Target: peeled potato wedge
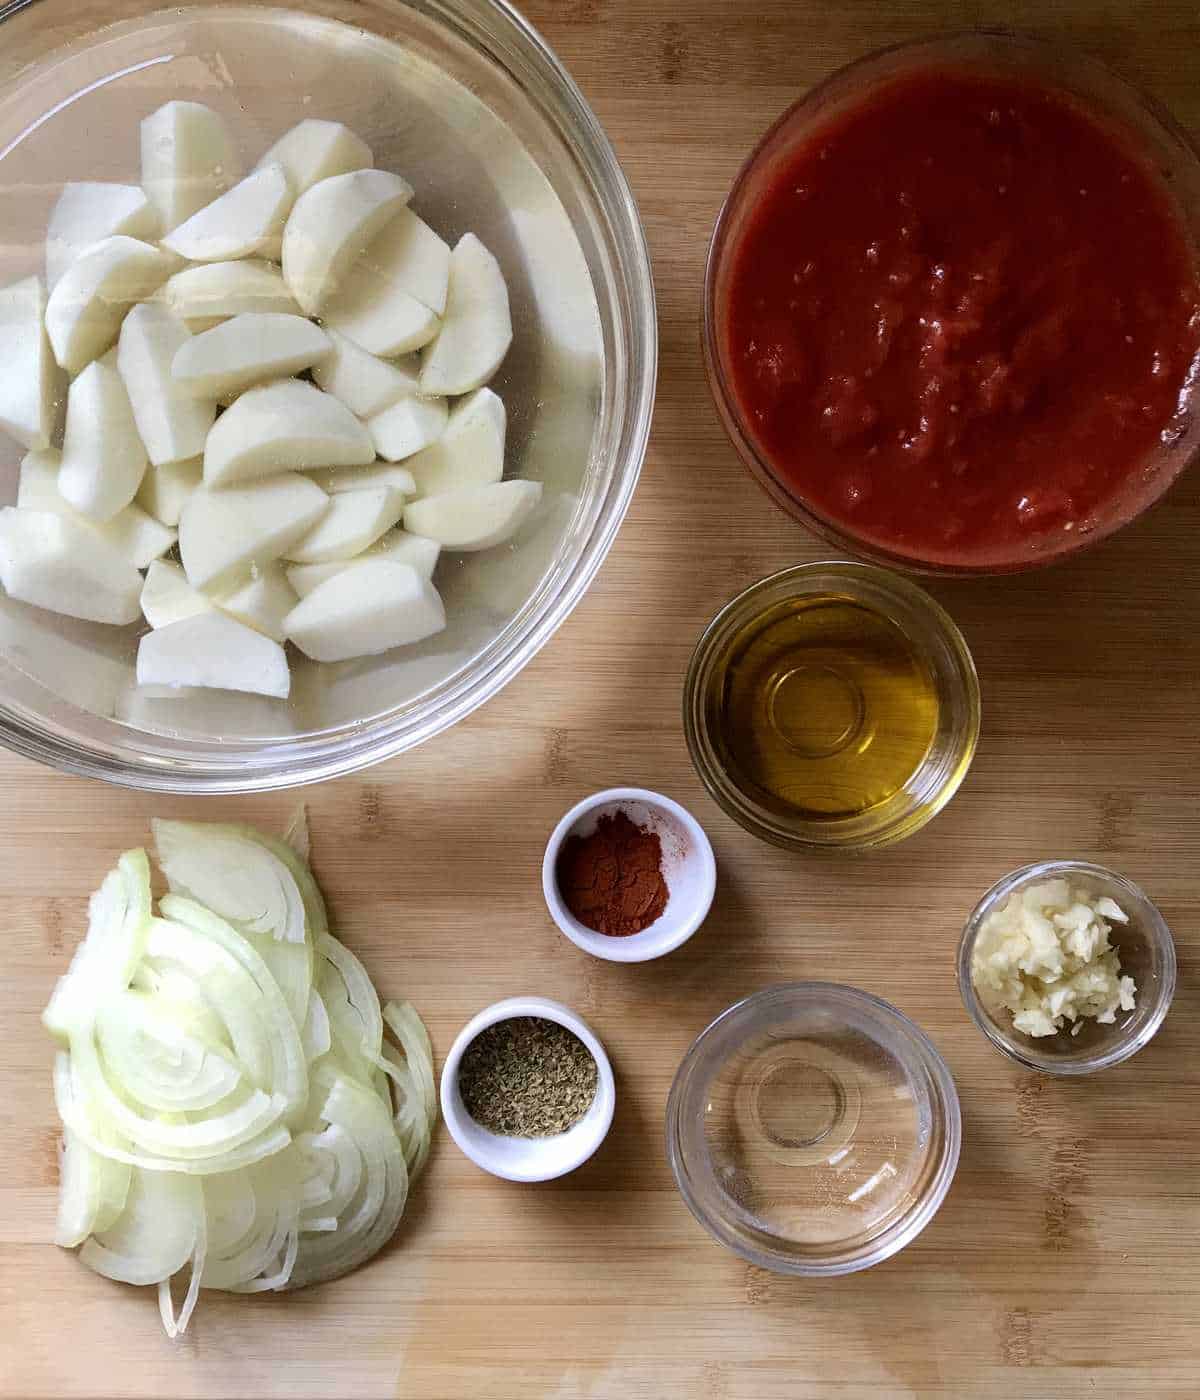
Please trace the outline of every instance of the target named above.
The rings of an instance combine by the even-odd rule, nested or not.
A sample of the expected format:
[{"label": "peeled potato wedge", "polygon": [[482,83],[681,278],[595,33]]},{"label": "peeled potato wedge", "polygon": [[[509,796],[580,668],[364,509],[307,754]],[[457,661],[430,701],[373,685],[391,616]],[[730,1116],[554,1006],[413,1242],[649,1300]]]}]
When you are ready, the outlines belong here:
[{"label": "peeled potato wedge", "polygon": [[45,325],[57,362],[73,376],[115,343],[128,309],[153,294],[166,279],[173,266],[171,256],[141,241],[118,234],[93,245],[69,267],[56,284],[46,304]]},{"label": "peeled potato wedge", "polygon": [[396,524],[404,513],[405,496],[391,485],[337,494],[331,500],[328,509],[312,530],[284,551],[288,560],[295,563],[323,563],[332,560],[352,557],[370,546]]},{"label": "peeled potato wedge", "polygon": [[62,456],[56,449],[41,449],[28,452],[20,463],[16,504],[20,508],[26,510],[42,510],[60,513],[75,514],[58,491],[58,474]]},{"label": "peeled potato wedge", "polygon": [[448,419],[448,408],[445,399],[404,398],[369,420],[367,426],[375,451],[389,462],[402,460],[422,450],[440,438],[446,427]]},{"label": "peeled potato wedge", "polygon": [[193,262],[204,263],[247,257],[260,251],[274,237],[280,234],[295,198],[282,164],[273,163],[262,166],[184,221],[162,240],[163,247]]},{"label": "peeled potato wedge", "polygon": [[470,552],[491,548],[509,539],[529,518],[540,502],[542,491],[541,483],[515,479],[489,485],[473,487],[419,499],[407,505],[403,525],[410,532],[433,539],[448,550]]},{"label": "peeled potato wedge", "polygon": [[140,597],[140,606],[146,622],[153,628],[158,629],[192,616],[212,611],[215,605],[202,593],[190,585],[182,568],[173,562],[156,560],[148,566]]},{"label": "peeled potato wedge", "polygon": [[216,415],[215,402],[194,397],[175,380],[170,369],[180,349],[192,338],[185,325],[164,305],[144,303],[131,310],[122,326],[117,355],[117,363],[131,403],[137,426],[151,463],[155,466],[192,459],[202,454]]},{"label": "peeled potato wedge", "polygon": [[197,613],[146,634],[140,641],[137,659],[138,686],[201,687],[242,691],[287,699],[290,691],[290,673],[282,646],[240,622],[217,611]]},{"label": "peeled potato wedge", "polygon": [[277,162],[282,165],[297,197],[322,180],[373,166],[373,156],[367,144],[346,126],[338,122],[310,118],[302,121],[282,136],[263,156],[259,166]]},{"label": "peeled potato wedge", "polygon": [[431,580],[440,554],[440,547],[436,542],[396,529],[389,532],[357,557],[316,564],[292,564],[286,569],[288,580],[299,597],[304,598],[319,585],[343,570],[377,559],[410,565],[426,580]]},{"label": "peeled potato wedge", "polygon": [[154,518],[136,503],[129,505],[102,524],[77,513],[59,492],[60,453],[51,449],[28,453],[20,466],[17,505],[20,509],[50,512],[65,515],[97,534],[137,569],[142,569],[169,551],[176,544],[177,533]]},{"label": "peeled potato wedge", "polygon": [[149,463],[121,375],[109,364],[99,360],[91,363],[70,385],[58,488],[65,501],[75,510],[98,522],[108,521],[135,499]]},{"label": "peeled potato wedge", "polygon": [[217,400],[265,382],[290,376],[308,368],[333,349],[328,335],[312,322],[300,316],[274,313],[246,313],[234,317],[182,343],[172,362],[173,379],[195,397]]},{"label": "peeled potato wedge", "polygon": [[416,485],[412,475],[405,467],[385,462],[376,462],[368,465],[347,468],[327,469],[306,473],[331,496],[349,492],[382,487],[389,487],[408,497],[416,495]]},{"label": "peeled potato wedge", "polygon": [[380,357],[393,357],[416,351],[433,339],[438,332],[440,321],[433,311],[401,288],[385,281],[369,267],[357,267],[350,271],[321,315],[326,328],[340,332],[363,350]]},{"label": "peeled potato wedge", "polygon": [[177,526],[183,506],[193,491],[199,487],[202,477],[202,458],[197,457],[183,461],[148,467],[137,496],[137,504],[165,526]]},{"label": "peeled potato wedge", "polygon": [[401,176],[369,168],[331,177],[315,184],[297,199],[285,226],[282,247],[283,278],[303,311],[311,315],[318,313],[343,277],[381,228],[412,197],[412,188]]},{"label": "peeled potato wedge", "polygon": [[106,523],[91,527],[136,568],[141,570],[170,551],[177,542],[177,532],[149,515],[135,501]]},{"label": "peeled potato wedge", "polygon": [[318,662],[337,662],[359,656],[379,654],[394,647],[417,642],[444,629],[445,611],[436,589],[411,566],[382,559],[373,559],[343,570],[314,588],[284,621],[288,637],[304,653]]},{"label": "peeled potato wedge", "polygon": [[142,187],[160,215],[164,232],[170,232],[216,198],[240,176],[240,166],[221,118],[204,104],[172,100],[141,121],[140,131]]},{"label": "peeled potato wedge", "polygon": [[[285,133],[245,176],[218,113],[199,103],[173,100],[141,122],[142,187],[84,181],[64,187],[47,234],[48,297],[37,277],[0,290],[0,325],[10,357],[0,383],[0,424],[31,448],[21,468],[17,509],[0,511],[0,578],[14,597],[74,616],[124,624],[142,613],[155,629],[138,650],[139,693],[224,689],[286,699],[290,691],[285,640],[320,663],[369,656],[428,637],[446,625],[442,601],[431,581],[442,548],[481,551],[510,539],[536,510],[542,486],[503,478],[507,421],[504,403],[486,386],[513,340],[507,289],[498,260],[470,233],[453,249],[408,207],[413,189],[400,175],[375,169],[370,147],[341,123],[307,118]],[[68,415],[61,454],[49,449],[63,404]],[[162,558],[177,542],[180,564]]]},{"label": "peeled potato wedge", "polygon": [[405,466],[412,472],[419,495],[435,495],[468,487],[499,482],[503,477],[507,416],[503,401],[485,386],[459,401],[449,415],[444,432],[434,443],[405,460]]},{"label": "peeled potato wedge", "polygon": [[62,514],[96,534],[137,569],[143,569],[169,551],[177,541],[176,532],[155,519],[135,503],[127,506],[106,522],[100,523],[77,512],[65,499],[59,490],[60,454],[52,449],[27,454],[20,466],[17,505],[20,509]]},{"label": "peeled potato wedge", "polygon": [[83,524],[65,514],[8,507],[0,511],[0,583],[11,598],[76,618],[114,625],[126,625],[138,620],[141,573],[111,545]]},{"label": "peeled potato wedge", "polygon": [[0,426],[23,446],[33,449],[47,448],[54,433],[59,414],[59,404],[65,385],[45,330],[46,294],[40,277],[33,276],[0,289],[0,342],[3,346],[4,364],[0,379]]},{"label": "peeled potato wedge", "polygon": [[179,529],[180,558],[192,587],[217,590],[238,588],[249,575],[253,565],[261,568],[280,557],[315,525],[330,505],[329,498],[314,483],[297,474],[287,473],[249,484],[216,491],[203,487],[192,494],[182,510]]},{"label": "peeled potato wedge", "polygon": [[369,433],[341,402],[303,381],[287,380],[246,391],[221,417],[210,434],[204,451],[204,480],[208,487],[224,486],[286,471],[366,464],[374,460],[375,452]]},{"label": "peeled potato wedge", "polygon": [[160,215],[140,186],[98,182],[69,182],[64,187],[50,217],[46,238],[46,278],[48,286],[53,287],[65,271],[86,249],[105,238],[115,235],[124,235],[150,243],[158,238],[161,228]]},{"label": "peeled potato wedge", "polygon": [[398,210],[367,247],[360,261],[360,266],[376,274],[381,282],[405,292],[441,317],[446,309],[451,259],[450,246],[408,207]]},{"label": "peeled potato wedge", "polygon": [[482,386],[496,373],[512,341],[512,324],[506,285],[498,262],[474,234],[467,234],[458,243],[451,254],[447,303],[438,334],[422,351],[421,392],[428,395],[462,395]]},{"label": "peeled potato wedge", "polygon": [[215,262],[186,268],[170,277],[162,288],[162,300],[175,315],[183,319],[193,333],[199,333],[227,319],[241,314],[256,313],[299,314],[299,308],[289,292],[278,268],[261,259],[244,258],[239,260]]},{"label": "peeled potato wedge", "polygon": [[415,362],[393,363],[371,354],[332,327],[326,327],[331,351],[313,366],[313,380],[322,390],[335,396],[359,418],[370,418],[401,398],[418,393],[418,367]]},{"label": "peeled potato wedge", "polygon": [[283,624],[285,618],[297,604],[298,597],[288,580],[283,565],[277,561],[256,570],[254,576],[233,592],[221,595],[216,601],[219,609],[245,625],[279,643],[285,640]]}]

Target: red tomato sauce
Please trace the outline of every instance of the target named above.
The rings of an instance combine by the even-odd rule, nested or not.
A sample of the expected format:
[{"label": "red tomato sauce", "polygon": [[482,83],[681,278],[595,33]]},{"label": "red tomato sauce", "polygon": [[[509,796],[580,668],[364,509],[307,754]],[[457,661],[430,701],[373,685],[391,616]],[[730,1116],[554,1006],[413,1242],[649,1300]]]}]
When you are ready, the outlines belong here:
[{"label": "red tomato sauce", "polygon": [[736,394],[758,448],[785,484],[822,517],[901,555],[943,563],[1004,563],[1039,549],[1054,532],[1089,530],[1129,478],[1184,422],[1200,339],[1200,297],[1188,242],[1174,206],[1133,147],[1063,96],[1029,80],[929,71],[885,86],[785,158],[749,222],[731,268],[719,332]]}]

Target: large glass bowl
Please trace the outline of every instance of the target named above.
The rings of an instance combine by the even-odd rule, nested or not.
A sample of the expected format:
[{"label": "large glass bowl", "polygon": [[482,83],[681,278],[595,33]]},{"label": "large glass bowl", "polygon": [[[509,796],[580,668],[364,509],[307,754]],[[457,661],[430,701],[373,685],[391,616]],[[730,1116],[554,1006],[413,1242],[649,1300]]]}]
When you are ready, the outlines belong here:
[{"label": "large glass bowl", "polygon": [[[605,135],[571,79],[540,38],[503,0],[310,0],[283,7],[255,1],[165,8],[154,0],[114,0],[102,9],[68,0],[19,0],[0,9],[0,190],[6,210],[0,284],[40,269],[48,215],[65,180],[138,181],[138,121],[167,99],[204,101],[224,115],[248,166],[285,130],[307,115],[341,120],[368,139],[380,167],[402,172],[417,189],[413,207],[450,241],[474,230],[500,259],[510,288],[514,344],[494,384],[509,407],[508,472],[544,483],[543,509],[512,544],[488,553],[444,557],[436,577],[450,621],[443,635],[382,657],[320,667],[297,657],[288,703],[214,691],[164,699],[132,686],[138,628],[119,630],[66,619],[0,598],[0,741],[24,754],[73,772],[152,790],[228,792],[271,789],[345,774],[412,747],[469,714],[525,666],[582,597],[612,542],[637,482],[649,428],[656,366],[656,320],[651,272],[637,209]],[[20,449],[4,437],[0,451],[0,506],[14,500]]]},{"label": "large glass bowl", "polygon": [[766,133],[741,168],[717,220],[709,249],[704,297],[703,349],[710,387],[726,432],[746,467],[779,507],[822,537],[864,559],[923,574],[982,575],[1019,572],[1047,565],[1107,538],[1158,502],[1200,450],[1200,418],[1191,414],[1182,432],[1172,436],[1077,530],[1039,537],[1024,553],[996,551],[976,561],[953,560],[899,548],[831,518],[772,465],[739,401],[725,345],[723,308],[740,247],[758,203],[787,156],[862,101],[865,94],[896,79],[936,68],[1026,76],[1067,93],[1101,122],[1137,143],[1175,208],[1196,265],[1200,269],[1200,158],[1196,145],[1160,104],[1086,54],[1051,41],[1004,31],[980,30],[912,41],[868,55],[839,70],[786,110]]}]

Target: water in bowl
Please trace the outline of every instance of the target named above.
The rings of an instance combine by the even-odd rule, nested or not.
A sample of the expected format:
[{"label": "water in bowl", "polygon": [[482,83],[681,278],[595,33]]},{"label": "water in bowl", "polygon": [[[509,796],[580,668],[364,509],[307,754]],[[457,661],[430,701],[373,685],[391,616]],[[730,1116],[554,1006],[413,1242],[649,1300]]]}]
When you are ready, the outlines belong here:
[{"label": "water in bowl", "polygon": [[704,1129],[715,1184],[745,1228],[809,1249],[876,1235],[912,1207],[920,1180],[930,1126],[928,1098],[894,1053],[853,1028],[813,1025],[800,1034],[764,1030],[744,1041],[716,1071],[708,1088]]}]

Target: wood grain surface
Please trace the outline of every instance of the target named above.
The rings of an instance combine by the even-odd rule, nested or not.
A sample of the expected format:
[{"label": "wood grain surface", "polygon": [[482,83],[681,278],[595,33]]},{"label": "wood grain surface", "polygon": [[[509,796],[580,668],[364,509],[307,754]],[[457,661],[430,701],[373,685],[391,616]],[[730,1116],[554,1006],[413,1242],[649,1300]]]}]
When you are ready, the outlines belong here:
[{"label": "wood grain surface", "polygon": [[[719,431],[697,352],[701,278],[709,230],[740,160],[774,115],[833,67],[884,43],[948,27],[1004,22],[1075,39],[1160,96],[1191,129],[1200,131],[1200,14],[1192,0],[1032,0],[1016,5],[927,0],[687,0],[530,0],[524,8],[570,67],[610,133],[642,207],[658,284],[662,347],[658,412],[642,485],[607,565],[563,631],[501,696],[453,731],[368,775],[307,791],[317,867],[340,933],[363,958],[385,996],[409,995],[427,1017],[439,1054],[471,1013],[506,993],[544,992],[578,1008],[608,1045],[618,1078],[617,1120],[600,1155],[570,1179],[531,1189],[486,1178],[442,1134],[396,1242],[354,1277],[300,1294],[240,1301],[207,1295],[181,1345],[162,1337],[152,1296],[96,1278],[52,1244],[58,1130],[50,1094],[51,1053],[37,1016],[81,931],[86,898],[120,849],[145,841],[150,814],[242,819],[280,828],[295,798],[172,801],[115,791],[0,757],[0,916],[6,953],[0,991],[0,1392],[7,1397],[343,1397],[347,1400],[874,1400],[885,1397],[1088,1400],[1095,1395],[1190,1400],[1199,1394],[1200,1099],[1197,678],[1200,674],[1200,476],[1193,473],[1153,515],[1085,558],[1031,578],[933,587],[964,629],[981,671],[985,722],[975,769],[949,810],[903,848],[861,859],[791,856],[754,842],[707,800],[688,761],[678,718],[682,675],[698,631],[729,595],[770,570],[824,553],[753,486]],[[949,1061],[961,1093],[965,1137],[958,1177],[940,1216],[909,1250],[869,1273],[821,1283],[781,1278],[748,1266],[709,1241],[678,1198],[663,1156],[663,1109],[673,1070],[695,1034],[729,1002],[774,981],[811,977],[844,981],[889,998],[929,1031]],[[1018,863],[1053,855],[1095,858],[1126,872],[1156,897],[1177,935],[1182,976],[1174,1008],[1157,1040],[1132,1062],[1090,1083],[1023,1074],[993,1051],[966,1018],[956,991],[953,956],[964,917],[984,888]],[[719,859],[719,893],[711,920],[684,951],[659,964],[626,967],[589,960],[555,932],[542,903],[537,876],[546,834],[565,807],[593,789],[626,782],[661,789],[689,805],[707,827]]]}]

